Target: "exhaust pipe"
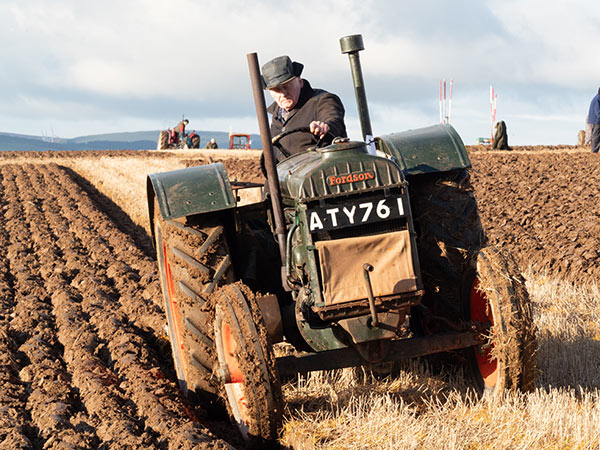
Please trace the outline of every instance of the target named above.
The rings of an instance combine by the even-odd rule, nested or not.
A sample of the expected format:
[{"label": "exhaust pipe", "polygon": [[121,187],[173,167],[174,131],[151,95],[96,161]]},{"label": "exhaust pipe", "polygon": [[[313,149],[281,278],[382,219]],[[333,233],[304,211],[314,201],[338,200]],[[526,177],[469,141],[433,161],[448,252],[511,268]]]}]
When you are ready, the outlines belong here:
[{"label": "exhaust pipe", "polygon": [[362,35],[358,34],[340,38],[341,54],[348,54],[353,80],[358,111],[363,136],[363,140],[367,141],[367,136],[373,136],[368,108],[359,55],[359,51],[364,50]]}]

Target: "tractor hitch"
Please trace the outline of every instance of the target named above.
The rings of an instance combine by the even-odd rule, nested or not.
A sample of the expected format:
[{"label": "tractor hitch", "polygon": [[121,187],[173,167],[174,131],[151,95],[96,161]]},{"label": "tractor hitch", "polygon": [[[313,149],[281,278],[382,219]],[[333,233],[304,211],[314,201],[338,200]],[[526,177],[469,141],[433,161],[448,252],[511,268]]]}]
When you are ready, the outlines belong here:
[{"label": "tractor hitch", "polygon": [[[478,333],[470,331],[464,331],[391,341],[390,340],[387,353],[380,362],[395,361],[414,358],[433,354],[448,351],[471,347],[479,344]],[[363,358],[358,350],[353,347],[345,348],[305,354],[300,356],[287,356],[276,358],[276,364],[280,376],[303,374],[319,370],[331,370],[365,365],[370,363]]]}]

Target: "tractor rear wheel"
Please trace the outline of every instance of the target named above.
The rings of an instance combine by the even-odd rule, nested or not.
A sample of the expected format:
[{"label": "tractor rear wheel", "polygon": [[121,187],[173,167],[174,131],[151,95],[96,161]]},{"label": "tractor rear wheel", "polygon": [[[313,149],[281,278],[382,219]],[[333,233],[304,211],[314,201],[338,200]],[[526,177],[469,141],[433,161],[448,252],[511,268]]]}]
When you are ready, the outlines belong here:
[{"label": "tractor rear wheel", "polygon": [[161,219],[156,205],[155,233],[157,257],[168,325],[168,333],[171,344],[175,368],[180,386],[185,395],[194,394],[204,397],[206,393],[217,394],[218,384],[213,374],[213,369],[216,365],[216,358],[211,313],[207,307],[208,298],[218,286],[233,281],[233,274],[231,262],[222,226],[190,227],[174,221],[165,221]]},{"label": "tractor rear wheel", "polygon": [[268,340],[266,327],[254,296],[248,287],[240,283],[235,283],[224,287],[219,290],[215,311],[214,331],[216,350],[219,363],[219,376],[222,382],[222,395],[226,403],[232,420],[238,427],[242,435],[251,445],[263,448],[276,441],[283,411],[283,404],[280,381],[275,365],[275,359],[271,345]]},{"label": "tractor rear wheel", "polygon": [[194,149],[199,149],[200,141],[200,136],[196,135],[195,135],[191,137],[191,148]]},{"label": "tractor rear wheel", "polygon": [[464,285],[465,291],[464,314],[469,322],[490,327],[484,342],[469,350],[469,362],[475,384],[479,391],[487,395],[496,396],[505,390],[514,390],[529,391],[534,388],[536,373],[535,355],[537,347],[529,297],[522,278],[513,260],[492,247],[486,247],[477,253],[466,276]]},{"label": "tractor rear wheel", "polygon": [[158,140],[157,145],[157,150],[166,150],[168,147],[168,132],[164,130],[160,131]]},{"label": "tractor rear wheel", "polygon": [[[420,175],[409,178],[411,208],[416,231],[419,258],[424,286],[426,293],[422,303],[435,315],[444,317],[458,324],[462,319],[462,283],[463,275],[468,268],[471,255],[484,246],[485,238],[468,170],[459,170],[440,174]],[[415,331],[426,334],[447,331],[442,324],[425,324],[420,322],[417,317],[411,317]],[[418,316],[418,309],[413,312],[413,316]],[[442,325],[441,329],[435,325]]]},{"label": "tractor rear wheel", "polygon": [[[466,365],[470,372],[474,373],[477,387],[482,391],[498,393],[505,389],[519,388],[523,390],[531,389],[535,381],[535,337],[527,291],[515,263],[510,259],[502,266],[496,251],[485,247],[486,241],[467,169],[439,174],[421,175],[409,177],[411,206],[417,237],[419,259],[425,292],[423,303],[429,311],[425,314],[418,306],[411,311],[411,329],[417,335],[429,335],[458,329],[467,321],[475,320],[500,324],[508,322],[513,328],[510,335],[518,337],[519,356],[508,356],[501,353],[505,346],[495,343],[496,336],[475,351],[480,356],[490,349],[492,356],[499,352],[497,360],[489,361],[489,355],[476,358],[472,348],[464,352],[436,355],[433,360]],[[485,295],[479,293],[480,278],[478,270],[493,274],[485,277],[498,278],[498,289],[502,289],[503,296]],[[517,312],[510,315],[519,318],[514,322],[503,315],[504,310]],[[492,267],[504,267],[500,270],[485,269],[484,261],[492,261]]]}]

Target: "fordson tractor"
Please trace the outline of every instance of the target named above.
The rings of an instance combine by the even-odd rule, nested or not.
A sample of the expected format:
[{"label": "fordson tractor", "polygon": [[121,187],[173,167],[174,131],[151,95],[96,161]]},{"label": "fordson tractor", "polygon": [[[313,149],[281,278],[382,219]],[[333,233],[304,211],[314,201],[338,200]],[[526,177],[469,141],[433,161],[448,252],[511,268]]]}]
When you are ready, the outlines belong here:
[{"label": "fordson tractor", "polygon": [[[529,299],[522,277],[512,258],[487,245],[469,178],[470,160],[460,136],[448,123],[373,138],[358,53],[364,48],[361,34],[340,38],[341,52],[349,56],[364,142],[336,138],[331,145],[311,148],[274,164],[273,145],[281,147],[281,135],[271,138],[256,53],[247,55],[264,152],[266,183],[261,201],[243,204],[244,191],[257,188],[256,184],[231,180],[221,162],[148,175],[148,204],[176,373],[183,392],[194,401],[221,400],[245,439],[265,443],[276,439],[283,412],[281,378],[309,372],[359,366],[386,367],[399,360],[439,354],[464,366],[479,393],[493,397],[505,390],[528,390],[534,386],[536,341]],[[295,350],[276,357],[274,349],[282,341]],[[297,128],[284,134],[309,131]]]}]

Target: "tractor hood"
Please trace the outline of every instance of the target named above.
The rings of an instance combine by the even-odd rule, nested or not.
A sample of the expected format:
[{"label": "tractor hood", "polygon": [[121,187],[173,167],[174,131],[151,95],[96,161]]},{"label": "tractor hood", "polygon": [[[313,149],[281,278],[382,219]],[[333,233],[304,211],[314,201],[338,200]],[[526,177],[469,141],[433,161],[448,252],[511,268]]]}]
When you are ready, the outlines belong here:
[{"label": "tractor hood", "polygon": [[370,154],[365,143],[356,141],[341,141],[326,147],[312,150],[294,155],[280,163],[277,168],[282,197],[300,201],[372,190],[405,184],[404,177],[399,167],[390,159]]}]

